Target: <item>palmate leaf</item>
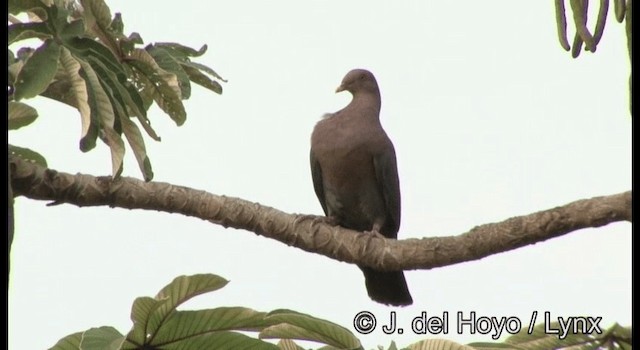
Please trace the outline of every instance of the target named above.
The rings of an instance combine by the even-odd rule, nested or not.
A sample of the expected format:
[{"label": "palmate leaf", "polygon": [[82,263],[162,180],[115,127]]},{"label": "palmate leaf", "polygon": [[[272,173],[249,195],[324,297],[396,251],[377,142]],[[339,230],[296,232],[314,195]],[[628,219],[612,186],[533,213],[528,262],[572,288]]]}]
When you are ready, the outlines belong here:
[{"label": "palmate leaf", "polygon": [[561,329],[559,322],[552,322],[548,324],[542,323],[538,324],[534,327],[533,331],[530,335],[527,329],[523,329],[518,333],[509,337],[503,342],[499,343],[495,342],[479,342],[467,344],[473,348],[486,350],[501,349],[520,349],[524,350],[551,349],[627,349],[631,349],[631,329],[619,326],[617,323],[603,331],[600,335],[596,331],[592,334],[583,333],[583,331],[570,329],[568,334],[561,340],[559,334],[548,331]]},{"label": "palmate leaf", "polygon": [[293,340],[289,339],[281,339],[277,344],[278,348],[281,350],[305,350],[304,348],[296,344]]},{"label": "palmate leaf", "polygon": [[164,303],[150,315],[147,329],[148,333],[155,334],[162,323],[165,322],[169,314],[173,312],[177,306],[195,296],[222,288],[228,283],[228,281],[216,275],[210,274],[199,274],[201,275],[183,276],[178,277],[160,291],[155,298],[161,300],[168,297],[168,302]]},{"label": "palmate leaf", "polygon": [[260,338],[280,338],[297,339],[315,341],[327,344],[342,349],[359,349],[362,347],[359,340],[347,329],[334,323],[308,315],[289,310],[276,310],[271,312],[267,315],[266,320],[271,326],[262,330],[259,335]]},{"label": "palmate leaf", "polygon": [[120,176],[123,170],[123,162],[125,151],[125,147],[124,142],[121,137],[113,128],[104,126],[102,130],[104,136],[100,138],[109,146],[111,154],[112,164],[112,175],[115,179]]},{"label": "palmate leaf", "polygon": [[265,327],[267,324],[264,319],[266,313],[253,310],[248,308],[238,307],[221,307],[215,309],[176,311],[169,316],[158,333],[155,336],[151,345],[156,344],[167,344],[176,339],[184,339],[201,335],[207,333],[211,333],[223,331],[257,331]]},{"label": "palmate leaf", "polygon": [[45,23],[41,22],[32,22],[30,23],[20,23],[12,24],[8,26],[8,44],[10,45],[15,42],[28,39],[33,38],[47,39],[53,37],[50,29]]},{"label": "palmate leaf", "polygon": [[119,52],[119,45],[116,36],[117,34],[111,30],[110,26],[111,22],[111,13],[109,8],[103,0],[80,0],[84,10],[83,14],[86,22],[86,31],[91,35],[100,39],[101,42],[114,52]]},{"label": "palmate leaf", "polygon": [[31,124],[38,116],[37,110],[30,106],[26,104],[19,102],[9,101],[8,106],[8,129],[13,130],[18,129],[27,125]]},{"label": "palmate leaf", "polygon": [[8,0],[8,8],[10,13],[14,15],[31,10],[36,8],[40,8],[43,12],[46,5],[42,1],[36,0]]},{"label": "palmate leaf", "polygon": [[124,115],[131,116],[136,116],[147,133],[150,136],[155,140],[160,141],[160,137],[156,133],[151,127],[150,122],[147,117],[145,106],[141,96],[134,86],[125,78],[123,74],[118,74],[112,71],[96,56],[89,56],[88,60],[102,81],[110,87],[113,92],[113,96],[119,101],[124,111]]},{"label": "palmate leaf", "polygon": [[188,61],[190,62],[183,62],[183,64],[202,71],[210,75],[215,78],[224,82],[227,82],[227,80],[223,78],[212,69],[209,67],[205,65],[194,62]]},{"label": "palmate leaf", "polygon": [[83,59],[94,58],[99,59],[109,70],[117,74],[127,75],[123,66],[112,52],[107,47],[92,39],[79,37],[70,37],[64,39],[65,47],[69,49],[76,57],[85,58]]},{"label": "palmate leaf", "polygon": [[126,338],[113,327],[102,326],[104,327],[92,328],[82,332],[78,332],[65,337],[58,341],[50,350],[115,350],[119,349]]},{"label": "palmate leaf", "polygon": [[[167,302],[168,298],[160,300],[149,297],[138,297],[133,304],[131,314],[131,319],[133,322],[133,326],[127,335],[127,341],[131,344],[142,344],[146,341],[148,333],[147,328],[150,317],[162,304]],[[130,348],[125,342],[125,344],[124,349]]]},{"label": "palmate leaf", "polygon": [[154,59],[160,68],[176,75],[181,92],[181,98],[184,100],[190,98],[191,88],[189,77],[185,72],[177,60],[166,50],[160,47],[149,45],[145,49]]},{"label": "palmate leaf", "polygon": [[9,144],[8,147],[8,151],[10,155],[18,156],[24,159],[35,163],[40,165],[44,167],[48,166],[45,158],[40,154],[30,149],[16,146]]},{"label": "palmate leaf", "polygon": [[58,60],[60,53],[60,47],[53,39],[47,39],[26,61],[17,75],[15,83],[15,91],[13,95],[14,99],[18,101],[24,98],[29,98],[34,97],[46,90],[47,87],[55,75],[57,70]]},{"label": "palmate leaf", "polygon": [[148,156],[147,155],[143,137],[135,123],[133,123],[128,117],[124,116],[121,119],[122,128],[125,135],[130,146],[133,151],[145,181],[151,181],[153,178],[153,173],[151,164]]},{"label": "palmate leaf", "polygon": [[222,94],[222,86],[216,81],[211,79],[202,73],[198,70],[188,65],[183,64],[182,66],[187,75],[189,79],[195,83],[204,87],[219,94]]},{"label": "palmate leaf", "polygon": [[115,114],[113,108],[112,102],[102,85],[97,75],[90,64],[81,59],[78,59],[84,73],[84,77],[87,84],[89,95],[88,101],[91,108],[91,121],[99,124],[102,134],[101,139],[110,147],[112,162],[112,175],[115,177],[119,176],[122,171],[123,160],[125,151],[124,142],[118,133],[114,130],[115,122]]},{"label": "palmate leaf", "polygon": [[84,35],[84,21],[80,19],[68,23],[64,22],[62,29],[59,32],[59,36],[64,39],[67,38],[75,38]]},{"label": "palmate leaf", "polygon": [[212,80],[202,73],[205,73],[218,80],[225,82],[228,82],[218,74],[214,70],[207,66],[190,60],[190,57],[198,57],[206,52],[207,46],[203,44],[202,49],[198,50],[176,43],[154,43],[156,44],[146,46],[146,50],[161,49],[168,53],[173,59],[181,64],[182,68],[189,76],[191,80],[217,93],[221,93],[222,89],[219,83]]},{"label": "palmate leaf", "polygon": [[140,297],[134,301],[131,313],[133,327],[125,337],[112,327],[95,328],[63,338],[53,349],[59,350],[82,349],[116,349],[120,346],[124,350],[161,349],[234,349],[286,349],[297,350],[301,349],[293,341],[287,340],[280,341],[278,345],[246,335],[240,332],[268,331],[274,335],[281,334],[288,338],[307,339],[330,344],[319,349],[327,350],[344,349],[362,349],[358,340],[346,329],[330,322],[307,315],[288,310],[277,310],[269,314],[242,307],[221,307],[213,309],[177,311],[175,307],[195,296],[222,288],[228,281],[211,273],[187,276],[179,276],[159,292],[156,297]]},{"label": "palmate leaf", "polygon": [[[408,346],[407,349],[412,350],[474,350],[474,348],[470,346],[457,343],[449,340],[441,339],[427,339],[422,341],[417,342]],[[512,350],[514,348],[509,348]]]},{"label": "palmate leaf", "polygon": [[178,126],[182,125],[186,120],[186,113],[181,100],[181,93],[178,80],[175,74],[166,71],[159,67],[151,55],[144,50],[140,49],[135,49],[127,57],[127,63],[139,71],[147,79],[151,82],[155,90],[154,99],[158,106],[170,116]]},{"label": "palmate leaf", "polygon": [[181,60],[185,60],[189,57],[197,57],[202,56],[206,52],[208,48],[206,44],[202,46],[198,51],[194,49],[178,43],[168,42],[156,42],[153,46],[162,48],[168,51],[175,57]]},{"label": "palmate leaf", "polygon": [[[95,147],[100,127],[99,113],[103,112],[98,110],[98,106],[96,103],[96,88],[102,90],[95,78],[88,75],[87,70],[95,75],[91,67],[81,59],[76,59],[76,62],[80,65],[82,69],[78,71],[81,78],[85,83],[87,88],[87,97],[86,101],[89,106],[89,121],[82,120],[83,126],[79,145],[80,151],[87,152]],[[106,108],[103,104],[101,108]],[[104,98],[99,100],[104,101]]]},{"label": "palmate leaf", "polygon": [[78,332],[69,335],[61,339],[52,347],[48,350],[76,350],[80,349],[80,345],[82,338],[83,332]]},{"label": "palmate leaf", "polygon": [[84,332],[78,349],[87,350],[119,350],[125,339],[125,337],[118,331],[112,327],[103,326],[98,328],[92,328]]},{"label": "palmate leaf", "polygon": [[[75,59],[67,49],[63,47],[60,56],[60,64],[62,69],[65,74],[66,79],[69,84],[68,90],[65,92],[73,102],[73,106],[77,108],[81,117],[81,139],[88,136],[91,125],[91,109],[88,100],[88,93],[87,86],[84,79],[80,75],[81,64]],[[96,145],[94,141],[92,145]]]},{"label": "palmate leaf", "polygon": [[[195,49],[176,43],[163,43],[147,46],[147,51],[134,47],[143,43],[137,32],[126,36],[121,14],[112,15],[104,0],[80,0],[81,6],[71,5],[74,0],[9,0],[9,11],[14,14],[26,12],[32,22],[23,23],[11,16],[8,37],[10,43],[32,38],[44,39],[44,43],[36,50],[22,47],[15,56],[9,49],[8,73],[9,99],[15,101],[40,95],[54,99],[74,107],[79,111],[81,122],[80,149],[85,152],[94,149],[98,136],[110,147],[112,162],[112,172],[114,176],[121,173],[125,148],[122,133],[126,137],[146,181],[152,180],[153,172],[140,127],[153,139],[161,141],[152,126],[146,113],[153,101],[179,125],[186,121],[186,113],[182,100],[190,98],[192,81],[218,93],[222,91],[219,81],[224,80],[208,67],[190,61],[190,57],[199,57],[207,51],[207,45]],[[22,122],[29,123],[28,119],[15,119],[10,127],[20,127]],[[133,117],[137,118],[140,124],[134,123]]]},{"label": "palmate leaf", "polygon": [[131,313],[131,318],[134,323],[133,327],[127,336],[127,341],[122,349],[136,349],[138,345],[145,344],[151,344],[158,335],[158,330],[162,327],[163,331],[175,332],[175,328],[180,328],[180,325],[168,327],[167,329],[165,324],[170,318],[169,316],[176,313],[175,308],[183,302],[195,296],[224,287],[228,281],[216,275],[210,274],[201,274],[203,275],[182,276],[178,277],[162,289],[155,298],[145,297],[137,298],[133,305]]},{"label": "palmate leaf", "polygon": [[109,8],[103,0],[80,0],[81,3],[84,9],[84,16],[87,20],[87,26],[91,30],[97,27],[99,29],[104,31],[108,29],[111,23],[111,13]]},{"label": "palmate leaf", "polygon": [[218,332],[216,333],[208,333],[201,336],[188,338],[167,344],[162,346],[162,350],[182,350],[205,349],[228,350],[279,350],[276,345],[253,338],[246,335],[234,332]]}]

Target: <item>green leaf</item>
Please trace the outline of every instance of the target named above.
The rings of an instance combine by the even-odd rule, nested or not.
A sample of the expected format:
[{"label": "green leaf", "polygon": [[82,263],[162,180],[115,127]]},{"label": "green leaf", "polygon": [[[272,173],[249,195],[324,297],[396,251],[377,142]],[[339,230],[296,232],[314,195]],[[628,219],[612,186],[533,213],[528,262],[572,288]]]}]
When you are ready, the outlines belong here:
[{"label": "green leaf", "polygon": [[229,350],[279,350],[276,345],[247,336],[243,334],[232,332],[218,332],[205,334],[201,336],[189,338],[170,343],[162,346],[162,350],[181,350],[204,349]]},{"label": "green leaf", "polygon": [[[96,139],[98,135],[98,130],[106,128],[100,125],[105,121],[108,123],[114,119],[114,113],[109,99],[102,87],[95,72],[89,63],[80,58],[76,57],[75,60],[80,64],[81,68],[80,74],[86,83],[87,91],[87,99],[90,109],[90,120],[89,124],[85,124],[86,120],[83,119],[83,125],[80,143],[80,147],[81,151],[86,152],[94,148]],[[107,127],[112,127],[114,122],[111,122]]]},{"label": "green leaf", "polygon": [[215,78],[224,82],[227,82],[227,80],[223,78],[212,69],[205,65],[196,62],[192,62],[188,61],[190,62],[183,62],[183,64],[202,71],[210,75]]},{"label": "green leaf", "polygon": [[17,156],[29,161],[35,163],[44,167],[48,167],[46,160],[43,156],[33,150],[12,145],[9,144],[8,147],[9,154],[13,156]]},{"label": "green leaf", "polygon": [[181,100],[181,93],[177,78],[175,74],[169,73],[160,68],[151,55],[144,50],[135,48],[127,58],[127,62],[141,73],[146,78],[150,81],[155,90],[154,99],[160,108],[174,120],[178,126],[182,125],[186,120],[186,113]]},{"label": "green leaf", "polygon": [[147,155],[143,137],[138,128],[126,115],[120,118],[124,134],[130,146],[133,151],[145,181],[151,181],[153,178],[153,173],[150,161]]},{"label": "green leaf", "polygon": [[63,46],[60,57],[60,65],[65,74],[65,81],[69,82],[68,90],[66,90],[65,95],[73,102],[73,106],[76,107],[80,114],[81,120],[81,139],[86,138],[90,130],[92,121],[91,116],[92,111],[89,105],[88,87],[84,79],[80,76],[81,63],[73,57],[69,51]]},{"label": "green leaf", "polygon": [[267,315],[266,320],[272,325],[260,332],[259,338],[279,338],[298,339],[314,341],[324,343],[335,347],[347,349],[357,349],[361,348],[360,341],[347,329],[334,323],[308,315],[289,310],[275,310]]},{"label": "green leaf", "polygon": [[304,348],[296,344],[293,340],[289,339],[281,339],[277,344],[278,348],[281,350],[305,350]]},{"label": "green leaf", "polygon": [[[121,118],[127,117],[123,105],[122,100],[115,96],[111,87],[108,83],[101,79],[94,73],[97,82],[102,89],[96,89],[95,93],[96,99],[92,107],[95,111],[95,106],[101,107],[97,116],[100,122],[101,129],[100,138],[108,145],[111,152],[111,162],[112,174],[114,178],[118,177],[122,172],[125,151],[124,142],[121,136],[121,126],[120,122]],[[93,80],[90,76],[91,86],[94,84]]]},{"label": "green leaf", "polygon": [[10,45],[15,42],[22,40],[33,38],[37,38],[44,39],[52,38],[52,34],[49,27],[45,23],[41,22],[33,22],[29,23],[20,23],[12,24],[8,26],[8,44]]},{"label": "green leaf", "polygon": [[120,348],[126,338],[118,331],[112,327],[103,326],[98,328],[92,328],[84,332],[81,340],[80,349],[85,350],[116,350]]},{"label": "green leaf", "polygon": [[154,46],[166,49],[170,51],[173,56],[185,58],[190,57],[198,57],[202,55],[206,52],[207,48],[206,44],[202,46],[198,51],[194,49],[178,43],[166,42],[159,42],[154,44]]},{"label": "green leaf", "polygon": [[82,339],[83,332],[78,332],[67,336],[59,340],[50,350],[76,350],[80,349],[80,343]]},{"label": "green leaf", "polygon": [[51,39],[47,39],[31,56],[26,62],[16,77],[14,99],[18,101],[24,98],[29,98],[34,97],[43,92],[47,87],[55,75],[57,70],[58,60],[60,53],[60,47],[56,42]]},{"label": "green leaf", "polygon": [[17,55],[18,60],[25,62],[30,58],[35,51],[36,50],[30,47],[23,47],[18,50]]},{"label": "green leaf", "polygon": [[116,34],[122,35],[124,36],[123,31],[124,33],[124,24],[123,22],[121,13],[116,13],[113,18],[111,22],[110,27]]},{"label": "green leaf", "polygon": [[87,20],[87,25],[97,25],[99,29],[105,30],[110,27],[111,21],[111,14],[109,8],[103,0],[80,0],[81,3],[84,9],[84,15]]},{"label": "green leaf", "polygon": [[473,342],[466,345],[472,349],[481,350],[498,350],[507,349],[512,350],[525,349],[520,347],[510,344],[494,342]]},{"label": "green leaf", "polygon": [[147,118],[145,107],[141,97],[135,87],[129,83],[126,79],[122,78],[122,75],[118,76],[107,68],[100,60],[90,56],[89,60],[99,76],[101,80],[111,87],[113,95],[125,109],[125,113],[121,114],[128,116],[136,116],[147,133],[150,136],[156,141],[160,141],[160,138],[152,128],[150,122]]},{"label": "green leaf", "polygon": [[460,344],[449,340],[441,339],[428,339],[409,345],[407,349],[414,350],[473,350],[473,348],[469,346]]},{"label": "green leaf", "polygon": [[8,61],[7,59],[8,65],[14,64],[13,63],[17,62],[17,59],[14,54],[12,50],[10,49],[8,49]]},{"label": "green leaf", "polygon": [[86,59],[93,58],[99,59],[109,70],[115,72],[116,74],[126,76],[126,74],[122,65],[110,49],[95,40],[87,38],[75,37],[69,37],[67,38],[63,38],[65,45],[75,56]]},{"label": "green leaf", "polygon": [[162,305],[150,315],[149,324],[147,328],[147,333],[155,334],[167,318],[170,313],[174,312],[179,305],[195,296],[222,288],[229,282],[219,276],[211,274],[197,274],[199,275],[183,276],[178,277],[160,291],[155,297],[158,301],[168,297],[168,301]]},{"label": "green leaf", "polygon": [[149,297],[138,297],[133,304],[131,314],[131,319],[133,322],[133,326],[131,330],[127,335],[127,339],[138,344],[142,344],[146,341],[147,335],[147,325],[151,315],[164,303],[168,301],[168,298],[161,300]]},{"label": "green leaf", "polygon": [[189,78],[177,60],[166,50],[162,48],[149,45],[146,49],[148,53],[152,56],[160,68],[176,75],[181,92],[181,98],[184,100],[189,98],[191,90],[190,82]]},{"label": "green leaf", "polygon": [[[115,179],[120,175],[123,169],[123,162],[125,151],[124,141],[122,139],[119,132],[115,130],[119,128],[120,122],[120,118],[117,119],[113,107],[115,107],[122,112],[122,108],[120,102],[113,97],[113,93],[109,85],[100,80],[90,66],[86,63],[80,61],[87,76],[87,81],[90,88],[90,97],[89,102],[92,109],[92,117],[98,120],[101,127],[101,139],[110,147],[112,162],[112,175]],[[120,112],[121,116],[124,113]]]},{"label": "green leaf", "polygon": [[550,324],[540,323],[535,326],[531,334],[528,333],[528,329],[524,328],[519,332],[507,338],[504,343],[527,349],[532,348],[560,348],[573,346],[579,344],[585,344],[595,340],[592,336],[584,333],[570,334],[565,339],[559,339],[557,334],[549,334],[546,330],[547,326],[550,329],[559,329],[560,327],[558,322],[553,322]]},{"label": "green leaf", "polygon": [[9,13],[15,15],[24,12],[29,11],[35,8],[39,8],[43,10],[46,6],[41,1],[37,0],[9,0],[8,5]]},{"label": "green leaf", "polygon": [[137,44],[144,44],[144,42],[140,34],[136,32],[132,32],[128,37],[128,38],[132,43]]},{"label": "green leaf", "polygon": [[94,36],[99,38],[103,45],[107,46],[114,52],[119,52],[118,34],[110,28],[111,22],[111,13],[109,8],[103,0],[80,0],[84,10],[83,16],[84,15],[86,31]]},{"label": "green leaf", "polygon": [[171,314],[155,336],[151,345],[169,343],[178,339],[185,339],[208,333],[213,333],[223,331],[257,331],[265,327],[267,324],[264,319],[266,313],[242,307],[222,307],[214,309],[187,311],[177,311]]},{"label": "green leaf", "polygon": [[183,65],[183,68],[187,75],[189,79],[195,83],[215,92],[222,95],[223,88],[218,82],[211,79],[202,73],[198,70],[187,65]]},{"label": "green leaf", "polygon": [[110,148],[112,163],[112,174],[113,178],[117,178],[121,175],[123,168],[123,162],[125,150],[124,142],[119,134],[111,127],[103,126],[102,131],[104,132],[104,136],[101,138]]},{"label": "green leaf", "polygon": [[79,19],[74,21],[70,23],[65,23],[59,34],[61,38],[65,39],[79,37],[84,35],[85,26],[83,20]]},{"label": "green leaf", "polygon": [[9,130],[15,130],[30,124],[35,120],[38,116],[37,110],[30,106],[26,104],[19,102],[9,101],[8,106],[8,126]]}]

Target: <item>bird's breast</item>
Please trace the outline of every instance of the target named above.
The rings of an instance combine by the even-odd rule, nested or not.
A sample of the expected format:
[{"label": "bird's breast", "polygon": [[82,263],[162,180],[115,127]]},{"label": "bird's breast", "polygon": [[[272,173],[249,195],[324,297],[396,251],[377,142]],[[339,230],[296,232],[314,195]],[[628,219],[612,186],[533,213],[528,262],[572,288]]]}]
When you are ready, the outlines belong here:
[{"label": "bird's breast", "polygon": [[329,215],[336,217],[341,225],[350,228],[360,230],[370,230],[375,221],[385,216],[384,203],[381,190],[377,184],[376,175],[373,160],[375,156],[376,148],[372,144],[371,134],[367,134],[364,129],[354,130],[348,127],[337,125],[323,125],[321,120],[316,127],[312,136],[312,150],[320,166],[325,199]]}]

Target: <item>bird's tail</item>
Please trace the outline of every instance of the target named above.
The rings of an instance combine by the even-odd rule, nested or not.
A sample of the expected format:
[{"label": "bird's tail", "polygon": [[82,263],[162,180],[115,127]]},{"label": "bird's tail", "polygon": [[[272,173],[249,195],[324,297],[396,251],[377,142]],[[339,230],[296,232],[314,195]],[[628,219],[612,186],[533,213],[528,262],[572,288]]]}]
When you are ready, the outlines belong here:
[{"label": "bird's tail", "polygon": [[363,272],[365,277],[365,283],[368,294],[371,299],[382,304],[397,306],[404,306],[412,304],[413,301],[404,276],[403,271],[382,271],[374,270],[368,267],[360,266],[360,268]]}]

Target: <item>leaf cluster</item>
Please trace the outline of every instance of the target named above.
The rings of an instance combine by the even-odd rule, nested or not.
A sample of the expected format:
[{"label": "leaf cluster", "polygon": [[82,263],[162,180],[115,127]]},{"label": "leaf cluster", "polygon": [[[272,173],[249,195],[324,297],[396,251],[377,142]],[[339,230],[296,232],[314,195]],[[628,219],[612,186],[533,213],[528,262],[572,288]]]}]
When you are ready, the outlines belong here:
[{"label": "leaf cluster", "polygon": [[[152,127],[147,112],[154,102],[179,126],[186,122],[186,112],[182,101],[191,97],[191,81],[221,95],[222,89],[220,82],[226,81],[212,69],[190,59],[204,55],[207,49],[206,44],[198,50],[176,43],[162,42],[139,47],[144,43],[139,33],[124,34],[124,24],[120,13],[113,15],[103,0],[9,0],[8,45],[13,45],[25,39],[39,39],[42,43],[38,48],[23,47],[14,52],[8,48],[8,71],[9,129],[17,129],[33,122],[38,115],[35,109],[20,101],[37,96],[44,96],[71,106],[78,110],[81,122],[80,151],[87,152],[94,148],[99,137],[111,150],[112,176],[118,176],[122,171],[126,139],[135,156],[145,180],[151,181],[153,173],[140,127],[154,140],[161,141]],[[11,147],[10,152],[44,164],[44,158],[35,152],[18,147]],[[22,22],[15,16],[27,13],[29,21]]]},{"label": "leaf cluster", "polygon": [[[125,350],[144,349],[274,349],[303,349],[291,339],[307,340],[328,344],[324,349],[362,349],[359,340],[348,330],[334,323],[290,310],[281,309],[266,313],[243,307],[222,307],[200,310],[177,310],[177,307],[195,296],[220,289],[229,282],[218,275],[209,274],[177,277],[154,297],[139,297],[134,301],[131,312],[132,328],[125,336],[112,327],[101,327],[75,333],[61,339],[51,350],[92,349],[121,349]],[[262,339],[281,339],[277,345]],[[257,338],[248,334],[257,333]]]},{"label": "leaf cluster", "polygon": [[[554,0],[555,4],[556,21],[558,38],[561,46],[565,51],[571,51],[572,58],[577,58],[582,50],[583,46],[585,51],[595,52],[598,44],[602,37],[605,27],[610,6],[610,0],[600,0],[596,22],[592,33],[587,26],[588,16],[589,0],[569,0],[573,20],[575,28],[575,33],[573,41],[570,46],[567,33],[567,20],[565,4],[565,0]],[[613,4],[614,15],[617,22],[621,23],[625,23],[629,61],[632,62],[632,0],[611,0]],[[629,108],[632,115],[632,74],[629,75]]]},{"label": "leaf cluster", "polygon": [[[199,310],[176,310],[180,305],[196,296],[223,288],[229,282],[213,273],[177,277],[154,297],[139,297],[134,301],[131,311],[132,328],[125,336],[113,327],[103,326],[71,334],[58,341],[50,350],[105,349],[142,350],[165,349],[238,349],[303,350],[294,340],[312,341],[324,344],[321,350],[344,349],[363,349],[359,340],[347,329],[332,322],[294,311],[281,309],[270,312],[261,312],[245,307],[221,307]],[[631,349],[632,336],[631,327],[625,327],[615,324],[599,334],[588,334],[580,332],[570,332],[563,340],[556,334],[546,332],[544,324],[537,324],[529,335],[527,328],[501,342],[478,342],[465,345],[443,339],[426,339],[412,344],[402,349],[417,350],[484,350],[507,349],[519,350],[544,349]],[[560,329],[557,322],[546,326],[554,329]],[[393,341],[388,350],[399,350]],[[279,339],[278,343],[268,342],[263,339]],[[379,345],[378,350],[385,349]]]}]

